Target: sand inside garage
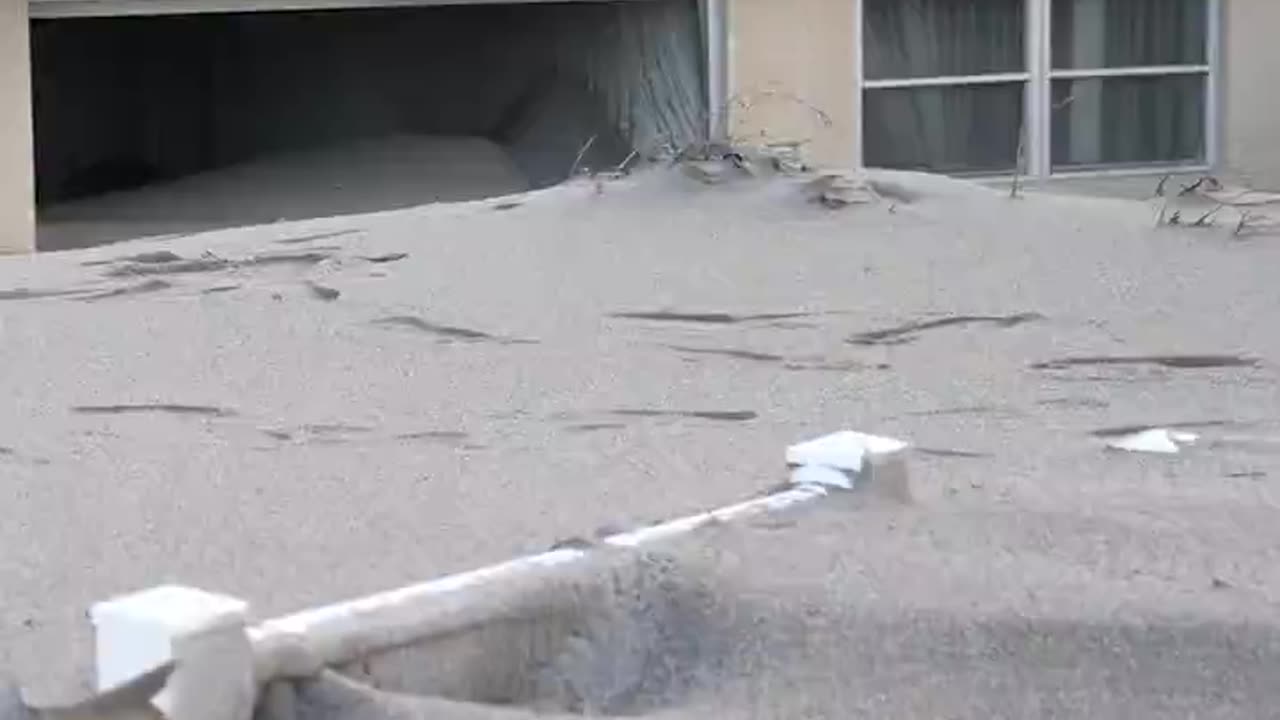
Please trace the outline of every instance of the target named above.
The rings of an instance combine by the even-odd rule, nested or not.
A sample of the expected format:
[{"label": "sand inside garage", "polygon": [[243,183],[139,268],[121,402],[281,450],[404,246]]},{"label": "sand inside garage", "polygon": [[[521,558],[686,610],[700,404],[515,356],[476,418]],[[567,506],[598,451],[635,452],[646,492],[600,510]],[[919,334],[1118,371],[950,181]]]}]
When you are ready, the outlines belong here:
[{"label": "sand inside garage", "polygon": [[707,119],[703,43],[698,4],[692,0],[648,2],[533,3],[321,11],[43,19],[32,24],[40,249],[57,250],[133,238],[496,196],[554,184],[567,176],[586,145],[579,167],[612,168],[635,148],[647,153],[686,145],[703,136]]}]

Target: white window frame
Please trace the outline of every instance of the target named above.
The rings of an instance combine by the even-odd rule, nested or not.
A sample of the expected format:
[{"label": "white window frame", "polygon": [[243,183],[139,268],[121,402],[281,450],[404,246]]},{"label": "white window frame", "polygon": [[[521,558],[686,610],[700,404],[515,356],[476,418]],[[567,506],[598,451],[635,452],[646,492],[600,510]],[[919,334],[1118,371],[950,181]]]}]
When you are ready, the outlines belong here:
[{"label": "white window frame", "polygon": [[[856,74],[858,86],[855,122],[857,165],[862,166],[864,157],[864,102],[867,90],[922,87],[970,86],[1024,82],[1024,138],[1022,175],[1030,178],[1119,176],[1207,171],[1219,165],[1220,147],[1221,0],[1206,0],[1206,63],[1198,65],[1137,66],[1114,68],[1054,69],[1052,62],[1051,0],[1025,0],[1026,35],[1024,43],[1026,54],[1025,71],[976,75],[941,76],[897,79],[869,79],[865,77],[864,0],[853,0],[855,7]],[[1190,75],[1205,76],[1204,161],[1199,163],[1165,163],[1107,168],[1053,169],[1051,155],[1052,133],[1052,82],[1061,79]]]}]

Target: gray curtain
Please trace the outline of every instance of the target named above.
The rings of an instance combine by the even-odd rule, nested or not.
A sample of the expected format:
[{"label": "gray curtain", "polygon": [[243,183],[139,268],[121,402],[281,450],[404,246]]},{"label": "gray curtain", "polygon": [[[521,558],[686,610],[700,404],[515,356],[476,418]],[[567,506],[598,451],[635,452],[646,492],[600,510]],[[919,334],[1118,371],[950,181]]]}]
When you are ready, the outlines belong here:
[{"label": "gray curtain", "polygon": [[[1204,146],[1205,78],[1201,74],[1167,76],[1064,80],[1054,82],[1053,96],[1058,109],[1053,116],[1053,161],[1056,166],[1084,167],[1105,165],[1193,161],[1202,159]],[[1055,68],[1113,68],[1206,63],[1207,15],[1206,0],[1055,0],[1053,4],[1053,52]]]},{"label": "gray curtain", "polygon": [[682,149],[706,139],[708,115],[701,20],[696,0],[653,0],[644,2],[572,3],[561,6],[550,16],[547,37],[553,40],[561,71],[578,76],[602,102],[605,111],[618,134],[644,155],[651,154],[666,146]]},{"label": "gray curtain", "polygon": [[[865,159],[868,165],[955,173],[1005,171],[1014,167],[1022,116],[1022,82],[991,85],[867,90],[864,106]],[[1023,0],[865,0],[864,51],[866,77],[872,80],[1019,72],[1025,68]]]}]

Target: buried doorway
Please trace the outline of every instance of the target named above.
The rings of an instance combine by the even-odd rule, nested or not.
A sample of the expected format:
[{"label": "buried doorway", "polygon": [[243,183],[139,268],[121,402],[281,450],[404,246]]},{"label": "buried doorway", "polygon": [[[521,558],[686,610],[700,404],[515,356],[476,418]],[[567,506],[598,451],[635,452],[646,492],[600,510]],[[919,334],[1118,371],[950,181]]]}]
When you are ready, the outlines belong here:
[{"label": "buried doorway", "polygon": [[649,0],[642,2],[501,4],[346,10],[41,19],[32,22],[32,39],[40,250],[59,250],[131,238],[490,197],[554,184],[566,178],[588,139],[583,167],[615,166],[634,148],[646,152],[695,142],[706,126],[705,55],[697,0]]}]

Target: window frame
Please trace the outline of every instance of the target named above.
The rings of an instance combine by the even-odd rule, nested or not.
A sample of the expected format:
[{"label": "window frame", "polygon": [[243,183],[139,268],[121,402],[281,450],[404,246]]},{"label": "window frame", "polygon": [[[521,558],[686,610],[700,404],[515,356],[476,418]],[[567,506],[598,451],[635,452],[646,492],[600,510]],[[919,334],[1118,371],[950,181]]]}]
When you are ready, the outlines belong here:
[{"label": "window frame", "polygon": [[[855,4],[856,75],[857,81],[855,122],[857,165],[862,166],[864,158],[865,99],[868,91],[883,89],[974,86],[1023,82],[1024,121],[1023,152],[1020,174],[1028,178],[1117,176],[1208,171],[1218,165],[1220,156],[1220,133],[1221,0],[1205,0],[1207,16],[1204,63],[1100,68],[1054,69],[1052,58],[1052,0],[1024,0],[1026,62],[1024,71],[970,75],[950,75],[894,79],[868,79],[865,70],[865,0],[852,0]],[[1166,77],[1180,75],[1204,76],[1203,163],[1154,163],[1081,168],[1052,168],[1053,84],[1055,80],[1138,77]]]}]

